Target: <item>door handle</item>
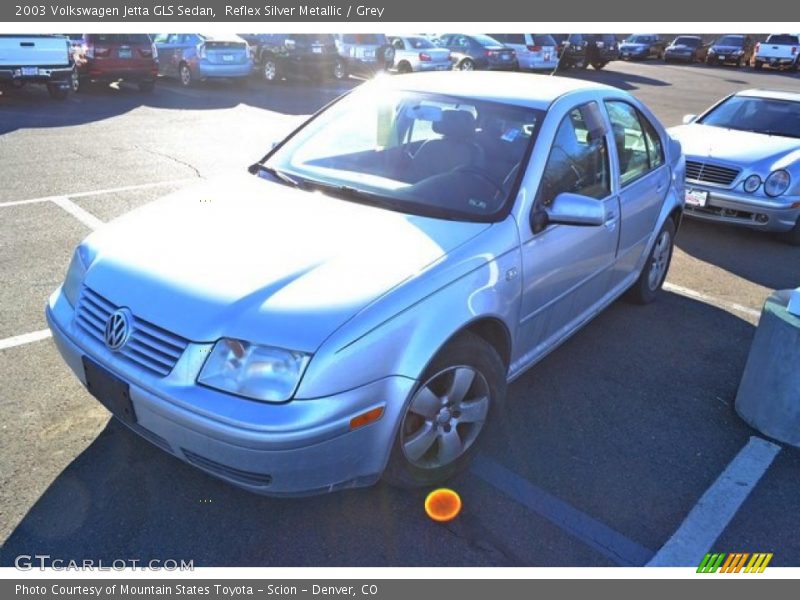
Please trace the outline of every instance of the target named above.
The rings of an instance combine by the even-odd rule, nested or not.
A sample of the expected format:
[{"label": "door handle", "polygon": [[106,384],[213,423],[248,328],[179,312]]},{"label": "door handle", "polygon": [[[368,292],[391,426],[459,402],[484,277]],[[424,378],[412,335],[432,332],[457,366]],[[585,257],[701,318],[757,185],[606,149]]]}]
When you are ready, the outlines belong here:
[{"label": "door handle", "polygon": [[616,226],[617,220],[618,215],[614,212],[610,212],[606,215],[606,219],[604,224],[607,229],[612,229]]}]

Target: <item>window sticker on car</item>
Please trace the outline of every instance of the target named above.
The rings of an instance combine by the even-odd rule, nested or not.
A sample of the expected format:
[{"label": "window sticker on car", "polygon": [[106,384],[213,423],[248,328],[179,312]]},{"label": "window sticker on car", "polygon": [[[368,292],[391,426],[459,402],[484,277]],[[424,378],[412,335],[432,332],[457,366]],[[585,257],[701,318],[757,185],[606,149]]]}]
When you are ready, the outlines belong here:
[{"label": "window sticker on car", "polygon": [[473,207],[479,209],[484,210],[487,208],[487,204],[485,201],[477,199],[471,198],[468,200],[468,204]]},{"label": "window sticker on car", "polygon": [[513,142],[520,134],[519,128],[509,128],[501,137],[501,139],[507,142]]}]

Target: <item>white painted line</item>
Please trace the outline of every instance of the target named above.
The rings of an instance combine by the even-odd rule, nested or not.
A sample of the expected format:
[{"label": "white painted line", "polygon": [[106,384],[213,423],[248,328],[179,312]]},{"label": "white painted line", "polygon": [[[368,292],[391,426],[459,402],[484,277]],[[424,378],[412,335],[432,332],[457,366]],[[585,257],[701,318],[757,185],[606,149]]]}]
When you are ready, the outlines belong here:
[{"label": "white painted line", "polygon": [[695,299],[728,311],[733,311],[748,315],[758,319],[762,315],[760,311],[735,303],[720,299],[695,290],[667,282],[662,285],[664,290]]},{"label": "white painted line", "polygon": [[187,183],[199,179],[198,178],[185,178],[142,184],[133,185],[89,191],[79,192],[24,200],[0,202],[0,207],[9,207],[42,202],[55,201],[56,198],[77,198],[131,191]]},{"label": "white painted line", "polygon": [[52,202],[59,206],[86,225],[91,229],[96,229],[102,225],[102,221],[84,209],[70,200],[66,197],[52,197]]},{"label": "white painted line", "polygon": [[751,437],[749,441],[700,499],[674,534],[656,554],[647,566],[696,567],[728,525],[739,509],[779,452],[781,448],[761,438]]},{"label": "white painted line", "polygon": [[51,337],[51,331],[48,329],[38,331],[11,337],[10,338],[0,339],[0,350],[2,350],[42,340]]}]

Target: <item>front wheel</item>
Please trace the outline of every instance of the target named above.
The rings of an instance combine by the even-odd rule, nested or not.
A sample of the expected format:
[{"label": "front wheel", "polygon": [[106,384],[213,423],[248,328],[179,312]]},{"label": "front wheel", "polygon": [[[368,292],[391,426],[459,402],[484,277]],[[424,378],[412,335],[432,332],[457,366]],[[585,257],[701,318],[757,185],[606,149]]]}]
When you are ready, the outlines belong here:
[{"label": "front wheel", "polygon": [[480,337],[465,331],[449,343],[432,361],[423,375],[405,410],[383,478],[391,484],[403,487],[421,487],[437,484],[457,474],[466,467],[489,423],[497,421],[506,393],[506,368],[496,349]]},{"label": "front wheel", "polygon": [[654,301],[663,285],[670,265],[673,252],[675,232],[675,226],[673,221],[670,217],[665,223],[659,233],[638,279],[628,292],[627,296],[629,300],[639,304],[647,304]]},{"label": "front wheel", "polygon": [[340,60],[337,60],[334,65],[333,72],[334,79],[338,81],[342,81],[348,78],[348,74],[347,67],[344,61]]},{"label": "front wheel", "polygon": [[190,87],[194,84],[194,80],[192,72],[190,68],[187,64],[184,63],[179,66],[179,77],[181,85],[186,88]]}]

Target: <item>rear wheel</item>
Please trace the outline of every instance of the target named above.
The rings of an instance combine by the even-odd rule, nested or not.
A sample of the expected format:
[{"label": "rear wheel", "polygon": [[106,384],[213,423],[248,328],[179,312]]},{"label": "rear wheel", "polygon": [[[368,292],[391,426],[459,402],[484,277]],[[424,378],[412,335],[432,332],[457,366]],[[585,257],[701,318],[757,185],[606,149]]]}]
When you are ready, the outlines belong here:
[{"label": "rear wheel", "polygon": [[467,58],[461,61],[458,66],[458,69],[462,71],[475,71],[475,63],[471,59]]},{"label": "rear wheel", "polygon": [[600,61],[596,61],[592,63],[593,68],[596,70],[600,70],[604,68],[606,66],[607,62]]},{"label": "rear wheel", "polygon": [[281,75],[277,61],[274,57],[269,56],[265,58],[262,64],[262,73],[264,80],[268,83],[274,83],[280,80]]},{"label": "rear wheel", "polygon": [[403,487],[417,487],[433,485],[453,476],[466,467],[489,423],[497,420],[506,394],[506,367],[495,349],[480,337],[465,331],[448,344],[432,361],[423,375],[405,410],[383,478],[390,483]]},{"label": "rear wheel", "polygon": [[403,61],[398,65],[397,69],[398,73],[403,74],[407,74],[412,72],[412,69],[409,63],[405,61]]},{"label": "rear wheel", "polygon": [[758,60],[755,60],[754,65],[755,70],[761,70],[763,66],[763,62]]},{"label": "rear wheel", "polygon": [[655,300],[665,280],[670,264],[673,251],[675,232],[675,226],[672,218],[667,220],[659,233],[639,277],[627,294],[628,299],[639,304],[648,304]]},{"label": "rear wheel", "polygon": [[194,83],[194,79],[191,70],[187,63],[182,63],[179,67],[179,74],[180,82],[183,87],[191,87]]},{"label": "rear wheel", "polygon": [[343,60],[337,60],[334,65],[333,72],[334,79],[338,81],[342,81],[348,78],[347,66]]},{"label": "rear wheel", "polygon": [[57,100],[65,100],[68,96],[70,88],[59,84],[47,84],[47,90],[51,98]]},{"label": "rear wheel", "polygon": [[73,68],[70,77],[70,87],[73,92],[78,92],[80,89],[81,79],[78,73],[77,68]]}]

